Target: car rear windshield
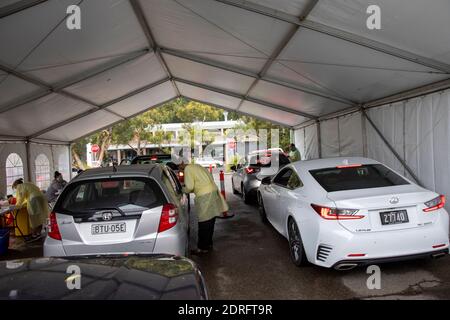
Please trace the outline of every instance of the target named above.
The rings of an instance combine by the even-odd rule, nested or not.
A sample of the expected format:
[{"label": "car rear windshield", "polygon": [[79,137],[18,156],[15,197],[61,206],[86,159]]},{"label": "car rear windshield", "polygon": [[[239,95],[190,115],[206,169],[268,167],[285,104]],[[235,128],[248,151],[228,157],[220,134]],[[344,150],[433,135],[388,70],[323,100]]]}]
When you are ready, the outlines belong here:
[{"label": "car rear windshield", "polygon": [[405,179],[386,167],[380,164],[374,164],[372,165],[364,165],[356,167],[336,168],[319,169],[310,171],[311,174],[324,189],[328,192],[374,188],[387,187],[410,184]]},{"label": "car rear windshield", "polygon": [[160,187],[157,182],[151,179],[143,178],[115,178],[113,179],[103,179],[82,181],[73,183],[68,186],[61,195],[55,207],[55,211],[60,213],[75,214],[105,209],[115,209],[123,213],[141,211],[161,206],[166,202],[165,197]]},{"label": "car rear windshield", "polygon": [[[257,154],[259,155],[254,155],[249,157],[249,165],[253,167],[269,167],[271,166],[272,156],[271,154]],[[280,153],[279,156],[279,166],[283,166],[290,163],[290,161],[285,155]]]}]

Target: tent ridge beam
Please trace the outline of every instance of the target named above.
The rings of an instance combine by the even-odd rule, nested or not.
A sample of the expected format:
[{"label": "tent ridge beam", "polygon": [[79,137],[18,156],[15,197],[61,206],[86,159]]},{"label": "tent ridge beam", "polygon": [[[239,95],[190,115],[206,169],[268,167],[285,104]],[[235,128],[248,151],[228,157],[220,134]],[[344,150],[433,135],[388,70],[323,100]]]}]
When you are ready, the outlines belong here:
[{"label": "tent ridge beam", "polygon": [[[258,74],[258,76],[253,82],[248,89],[245,95],[246,99],[248,97],[257,85],[261,78],[265,76],[276,60],[284,51],[295,36],[300,28],[300,25],[293,25],[287,35],[283,38],[269,58],[266,62],[261,70]],[[300,16],[299,20],[304,20],[318,3],[318,0],[309,0],[308,5],[305,10]],[[245,100],[243,99],[240,103],[237,109],[238,110],[240,109]]]},{"label": "tent ridge beam", "polygon": [[298,91],[327,99],[338,102],[350,105],[356,104],[353,101],[308,88],[294,84],[283,81],[278,80],[268,76],[261,77],[256,73],[249,71],[208,59],[187,53],[175,49],[161,48],[162,53],[184,59],[190,61],[220,69],[226,71],[261,80],[269,83],[286,87],[296,91]]},{"label": "tent ridge beam", "polygon": [[33,79],[8,67],[5,66],[0,66],[0,70],[2,70],[1,67],[3,67],[5,72],[8,74],[12,74],[15,76],[20,78],[25,81],[29,82],[38,86],[46,88],[46,91],[12,104],[0,107],[0,114],[11,110],[21,106],[28,103],[38,100],[56,91],[61,91],[69,87],[89,79],[127,63],[136,60],[149,53],[150,51],[148,48],[143,50],[137,51],[126,55],[126,56],[121,58],[114,62],[100,68],[88,72],[82,76],[78,76],[73,79],[54,86],[47,85],[40,82],[39,80]]},{"label": "tent ridge beam", "polygon": [[[153,49],[162,67],[166,73],[169,78],[172,80],[173,76],[163,56],[162,56],[160,48],[155,40],[154,36],[152,32],[149,24],[147,18],[146,18],[139,0],[130,0],[130,3],[140,25],[146,37],[150,47]],[[174,89],[177,95],[180,96],[180,92],[175,82],[171,80],[171,82]]]},{"label": "tent ridge beam", "polygon": [[411,52],[364,37],[345,31],[320,23],[311,21],[306,19],[302,21],[295,16],[285,13],[280,12],[270,8],[243,0],[215,0],[215,1],[232,6],[279,20],[300,26],[307,29],[311,30],[337,38],[375,50],[405,60],[447,73],[450,73],[450,65],[445,63],[421,56]]},{"label": "tent ridge beam", "polygon": [[317,117],[313,115],[285,107],[257,99],[256,98],[246,97],[241,94],[232,92],[227,90],[221,89],[207,85],[188,80],[176,77],[172,80],[182,83],[196,87],[206,90],[214,92],[228,96],[262,105],[267,107],[285,112],[296,115],[311,119],[316,119]]},{"label": "tent ridge beam", "polygon": [[99,111],[106,111],[110,112],[125,121],[127,118],[112,111],[107,109],[109,107],[115,104],[134,96],[143,92],[151,89],[170,80],[166,78],[156,82],[133,91],[122,96],[118,98],[112,100],[104,104],[88,110],[82,113],[65,120],[61,122],[48,127],[33,134],[28,137],[28,139],[32,139],[36,138],[70,123],[80,119],[93,113]]}]

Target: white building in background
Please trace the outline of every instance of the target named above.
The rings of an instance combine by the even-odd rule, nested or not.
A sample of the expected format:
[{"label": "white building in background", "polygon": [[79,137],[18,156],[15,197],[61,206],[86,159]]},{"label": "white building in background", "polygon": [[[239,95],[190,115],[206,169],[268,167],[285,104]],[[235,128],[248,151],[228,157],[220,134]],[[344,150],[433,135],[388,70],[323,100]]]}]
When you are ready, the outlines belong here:
[{"label": "white building in background", "polygon": [[[212,157],[219,160],[226,161],[236,153],[236,147],[234,143],[225,137],[226,130],[243,128],[241,127],[245,124],[241,121],[230,121],[228,120],[224,121],[195,122],[189,125],[200,131],[205,130],[209,132],[213,142],[209,144],[213,145],[207,149],[212,150],[211,154],[203,154],[202,157]],[[172,133],[172,141],[161,145],[157,145],[148,143],[140,146],[143,148],[143,154],[149,154],[161,152],[161,149],[171,149],[175,147],[182,147],[179,139],[185,130],[185,123],[170,123],[166,124],[155,125],[151,131],[155,133],[161,131],[168,133]],[[127,145],[111,145],[108,149],[109,156],[116,160],[119,164],[122,159],[131,158],[136,155],[134,148],[137,148],[137,143],[134,141]],[[257,137],[249,137],[246,141],[257,142]]]}]

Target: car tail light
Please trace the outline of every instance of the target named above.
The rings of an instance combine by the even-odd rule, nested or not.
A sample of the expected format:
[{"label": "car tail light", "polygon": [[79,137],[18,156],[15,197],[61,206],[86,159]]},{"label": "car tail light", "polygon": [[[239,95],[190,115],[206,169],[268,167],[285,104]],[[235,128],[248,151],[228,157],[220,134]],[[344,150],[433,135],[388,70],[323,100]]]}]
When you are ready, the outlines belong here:
[{"label": "car tail light", "polygon": [[56,215],[53,211],[52,213],[51,211],[49,219],[49,223],[48,228],[49,228],[48,232],[48,236],[53,239],[58,240],[62,240],[62,238],[57,222]]},{"label": "car tail light", "polygon": [[332,208],[318,205],[314,204],[311,204],[312,208],[324,219],[329,220],[350,220],[361,219],[365,217],[362,215],[356,215],[356,213],[360,210],[356,209],[344,209]]},{"label": "car tail light", "polygon": [[429,212],[434,211],[440,209],[444,207],[446,202],[446,199],[444,195],[440,195],[440,196],[433,199],[427,202],[425,202],[425,206],[427,206],[428,207],[422,210],[425,212]]},{"label": "car tail light", "polygon": [[353,254],[348,254],[348,257],[362,257],[366,256],[366,254],[360,253],[355,253]]},{"label": "car tail light", "polygon": [[164,205],[162,210],[158,231],[160,233],[165,231],[175,226],[178,220],[178,210],[176,206],[172,204],[169,203]]},{"label": "car tail light", "polygon": [[179,181],[182,183],[184,182],[184,172],[179,171],[178,174]]},{"label": "car tail light", "polygon": [[247,167],[246,169],[245,167],[245,172],[248,174],[252,174],[260,171],[260,169],[258,168],[251,167]]},{"label": "car tail light", "polygon": [[156,161],[159,159],[156,157],[151,157],[150,161],[151,160],[152,161]]}]

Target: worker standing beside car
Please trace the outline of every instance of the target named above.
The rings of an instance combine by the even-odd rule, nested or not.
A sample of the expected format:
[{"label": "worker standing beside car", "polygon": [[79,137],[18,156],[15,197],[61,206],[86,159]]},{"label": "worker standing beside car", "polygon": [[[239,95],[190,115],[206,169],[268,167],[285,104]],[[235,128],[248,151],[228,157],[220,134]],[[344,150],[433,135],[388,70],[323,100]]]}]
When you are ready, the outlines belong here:
[{"label": "worker standing beside car", "polygon": [[28,212],[29,218],[30,226],[32,230],[32,238],[39,238],[41,234],[42,227],[48,217],[49,213],[48,203],[45,196],[37,186],[31,183],[24,183],[22,179],[18,179],[12,184],[12,189],[16,191],[17,196],[17,200],[16,205],[17,208],[26,207]]},{"label": "worker standing beside car", "polygon": [[228,206],[224,198],[220,193],[211,173],[205,168],[197,164],[187,164],[182,163],[179,167],[180,171],[184,172],[184,182],[183,193],[195,193],[195,206],[198,219],[198,249],[193,252],[194,254],[205,253],[212,249],[214,228],[216,217],[219,217],[222,212],[228,212]]},{"label": "worker standing beside car", "polygon": [[289,160],[292,162],[300,161],[301,159],[301,155],[299,151],[296,147],[294,143],[290,144]]}]

